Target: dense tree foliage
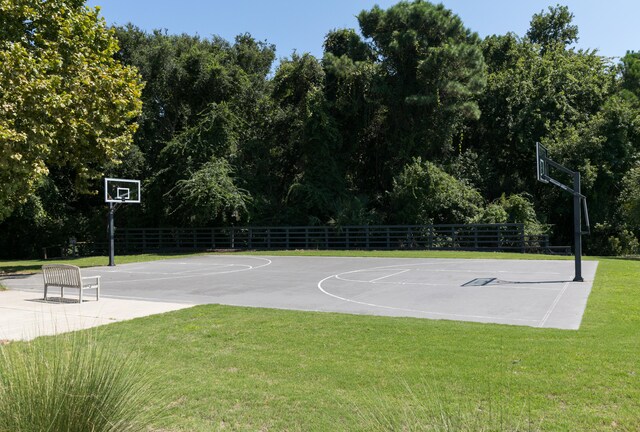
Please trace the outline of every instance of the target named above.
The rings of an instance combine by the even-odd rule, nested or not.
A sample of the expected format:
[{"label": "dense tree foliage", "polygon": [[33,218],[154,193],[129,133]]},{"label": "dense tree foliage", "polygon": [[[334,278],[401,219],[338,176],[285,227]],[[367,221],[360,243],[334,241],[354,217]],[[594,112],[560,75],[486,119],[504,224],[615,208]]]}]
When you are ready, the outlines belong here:
[{"label": "dense tree foliage", "polygon": [[[571,197],[561,190],[535,181],[534,144],[541,141],[555,160],[581,172],[594,234],[585,241],[589,253],[637,253],[640,204],[640,53],[630,50],[618,65],[591,50],[576,50],[578,29],[567,6],[557,6],[533,15],[527,34],[494,35],[481,40],[450,9],[421,0],[399,2],[386,10],[376,7],[358,14],[359,29],[333,29],[326,35],[323,58],[294,53],[274,67],[275,47],[244,33],[231,41],[155,31],[149,34],[131,25],[106,31],[97,13],[82,6],[82,2],[21,2],[1,0],[3,57],[0,73],[0,140],[0,175],[3,179],[0,207],[6,220],[0,225],[6,249],[32,255],[39,236],[51,244],[69,235],[100,241],[104,236],[104,207],[96,195],[84,195],[76,179],[97,191],[99,184],[86,182],[99,173],[143,179],[143,205],[121,209],[119,224],[133,226],[195,226],[305,224],[524,223],[527,233],[551,233],[556,244],[571,244]],[[133,69],[138,69],[144,83],[138,129],[129,146],[140,88]],[[45,8],[64,3],[66,12],[56,18],[44,15]],[[37,192],[28,196],[17,192],[24,183]],[[83,56],[93,59],[91,64],[77,63]],[[98,69],[105,75],[98,81],[92,74]]]},{"label": "dense tree foliage", "polygon": [[[488,37],[483,43],[484,56],[489,72],[487,88],[480,101],[482,118],[473,128],[466,145],[478,155],[481,176],[485,181],[481,186],[486,197],[493,198],[505,193],[532,191],[543,222],[554,224],[554,229],[566,242],[570,242],[572,218],[568,195],[558,189],[536,184],[530,162],[534,156],[533,142],[542,142],[550,149],[552,158],[582,173],[583,191],[589,198],[591,220],[598,224],[589,245],[600,252],[607,252],[607,238],[627,229],[619,206],[613,203],[621,191],[623,178],[637,160],[640,143],[637,128],[638,112],[629,96],[625,97],[625,81],[631,82],[632,58],[627,63],[626,74],[619,75],[617,68],[595,52],[570,49],[569,44],[577,38],[577,28],[571,24],[572,16],[565,7],[550,9],[548,14],[535,15],[531,23],[532,27],[524,39],[512,34]],[[571,179],[560,177],[566,183]]]},{"label": "dense tree foliage", "polygon": [[481,91],[485,82],[484,65],[478,36],[465,28],[459,18],[441,5],[435,6],[426,2],[417,1],[412,3],[401,2],[385,11],[376,6],[370,11],[362,11],[358,18],[364,37],[368,39],[375,61],[370,67],[375,69],[371,92],[376,101],[377,123],[373,132],[379,136],[362,152],[375,154],[377,166],[364,168],[368,171],[372,168],[381,178],[376,179],[380,188],[385,189],[390,186],[389,180],[416,156],[441,161],[453,152],[455,142],[463,133],[466,120],[478,119],[480,112],[475,98]]},{"label": "dense tree foliage", "polygon": [[540,46],[543,51],[555,48],[559,45],[565,47],[578,41],[578,26],[571,24],[574,16],[566,6],[548,7],[548,13],[543,11],[533,16],[530,24],[530,28],[527,32],[527,36],[530,41]]},{"label": "dense tree foliage", "polygon": [[393,188],[390,193],[391,197],[392,214],[396,221],[401,223],[422,224],[438,224],[449,223],[458,224],[471,223],[482,207],[483,199],[478,191],[445,172],[433,163],[417,158],[405,166],[403,170],[394,180]]},{"label": "dense tree foliage", "polygon": [[85,7],[80,0],[71,1],[1,0],[0,5],[0,142],[0,221],[10,215],[17,205],[26,201],[46,175],[53,169],[63,169],[80,190],[87,189],[89,181],[99,177],[105,164],[119,159],[127,149],[137,125],[134,121],[139,112],[141,83],[135,70],[114,60],[113,56],[117,50],[117,40],[98,14],[98,10]]}]

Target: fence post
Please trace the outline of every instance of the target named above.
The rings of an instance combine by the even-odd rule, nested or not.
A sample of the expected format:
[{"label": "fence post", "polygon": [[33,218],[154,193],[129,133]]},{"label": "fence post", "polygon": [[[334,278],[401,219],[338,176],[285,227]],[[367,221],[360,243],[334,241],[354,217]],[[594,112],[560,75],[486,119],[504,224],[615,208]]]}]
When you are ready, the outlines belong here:
[{"label": "fence post", "polygon": [[478,225],[474,225],[473,227],[474,235],[474,249],[479,250],[478,237]]},{"label": "fence post", "polygon": [[455,228],[453,225],[451,228],[451,247],[452,249],[456,249],[455,243],[456,237],[455,232]]},{"label": "fence post", "polygon": [[286,250],[290,250],[290,233],[288,225],[286,228],[285,226],[285,248]]},{"label": "fence post", "polygon": [[390,228],[387,225],[386,230],[386,245],[388,250],[392,249],[391,248],[391,247]]},{"label": "fence post", "polygon": [[368,251],[370,248],[370,232],[368,224],[365,228],[365,246]]},{"label": "fence post", "polygon": [[433,225],[429,225],[429,249],[433,249]]}]

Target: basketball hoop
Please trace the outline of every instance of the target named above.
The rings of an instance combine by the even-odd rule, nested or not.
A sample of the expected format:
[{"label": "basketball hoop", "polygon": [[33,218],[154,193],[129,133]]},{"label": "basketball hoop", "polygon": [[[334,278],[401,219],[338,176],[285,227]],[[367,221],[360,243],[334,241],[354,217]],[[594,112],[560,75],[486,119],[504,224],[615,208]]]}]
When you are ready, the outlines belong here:
[{"label": "basketball hoop", "polygon": [[110,203],[141,203],[141,193],[140,180],[123,179],[115,178],[104,178],[104,192],[105,202]]},{"label": "basketball hoop", "polygon": [[[537,181],[553,185],[573,195],[574,231],[575,276],[573,281],[578,282],[583,282],[581,271],[582,239],[582,234],[590,234],[590,227],[586,197],[581,192],[581,188],[580,173],[569,169],[554,161],[549,158],[547,149],[538,143],[536,145]],[[550,173],[550,168],[565,173],[572,177],[573,181],[572,187],[564,184],[555,178]],[[586,231],[582,231],[582,212],[584,212],[584,217],[586,224]]]},{"label": "basketball hoop", "polygon": [[115,240],[114,213],[121,205],[129,203],[141,203],[140,180],[123,179],[115,178],[104,178],[104,194],[105,202],[109,204],[109,266],[115,266],[114,260]]}]

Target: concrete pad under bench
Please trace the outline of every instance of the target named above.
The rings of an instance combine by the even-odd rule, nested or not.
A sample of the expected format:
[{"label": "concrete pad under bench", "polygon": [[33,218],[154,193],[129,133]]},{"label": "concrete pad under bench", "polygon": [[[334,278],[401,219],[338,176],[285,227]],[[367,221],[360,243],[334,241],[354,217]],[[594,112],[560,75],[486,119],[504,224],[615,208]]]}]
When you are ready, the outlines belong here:
[{"label": "concrete pad under bench", "polygon": [[188,304],[124,299],[106,298],[102,297],[99,301],[86,301],[81,304],[76,301],[60,301],[59,297],[50,297],[47,301],[43,300],[42,293],[9,290],[0,292],[0,340],[29,340],[40,336],[56,334],[99,326],[120,321],[192,307]]}]

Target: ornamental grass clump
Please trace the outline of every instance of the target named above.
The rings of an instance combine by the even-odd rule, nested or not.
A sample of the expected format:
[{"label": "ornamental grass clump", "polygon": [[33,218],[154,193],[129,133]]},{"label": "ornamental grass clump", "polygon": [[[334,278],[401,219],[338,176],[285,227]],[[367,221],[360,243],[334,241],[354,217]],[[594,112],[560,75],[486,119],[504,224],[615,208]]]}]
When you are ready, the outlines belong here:
[{"label": "ornamental grass clump", "polygon": [[148,378],[142,370],[140,362],[135,355],[125,354],[115,348],[115,344],[99,342],[93,333],[76,333],[26,342],[15,342],[0,347],[0,432],[33,432],[46,431],[65,432],[140,431],[145,430],[154,415],[146,409],[152,396]]},{"label": "ornamental grass clump", "polygon": [[436,390],[430,385],[422,382],[415,388],[404,383],[405,394],[401,404],[403,409],[397,410],[398,401],[392,401],[382,392],[375,393],[366,404],[354,407],[357,420],[362,429],[373,432],[381,431],[426,432],[542,432],[542,419],[534,419],[526,401],[513,401],[507,392],[495,394],[490,393],[473,402],[469,399],[457,402],[449,398],[446,391]]}]

